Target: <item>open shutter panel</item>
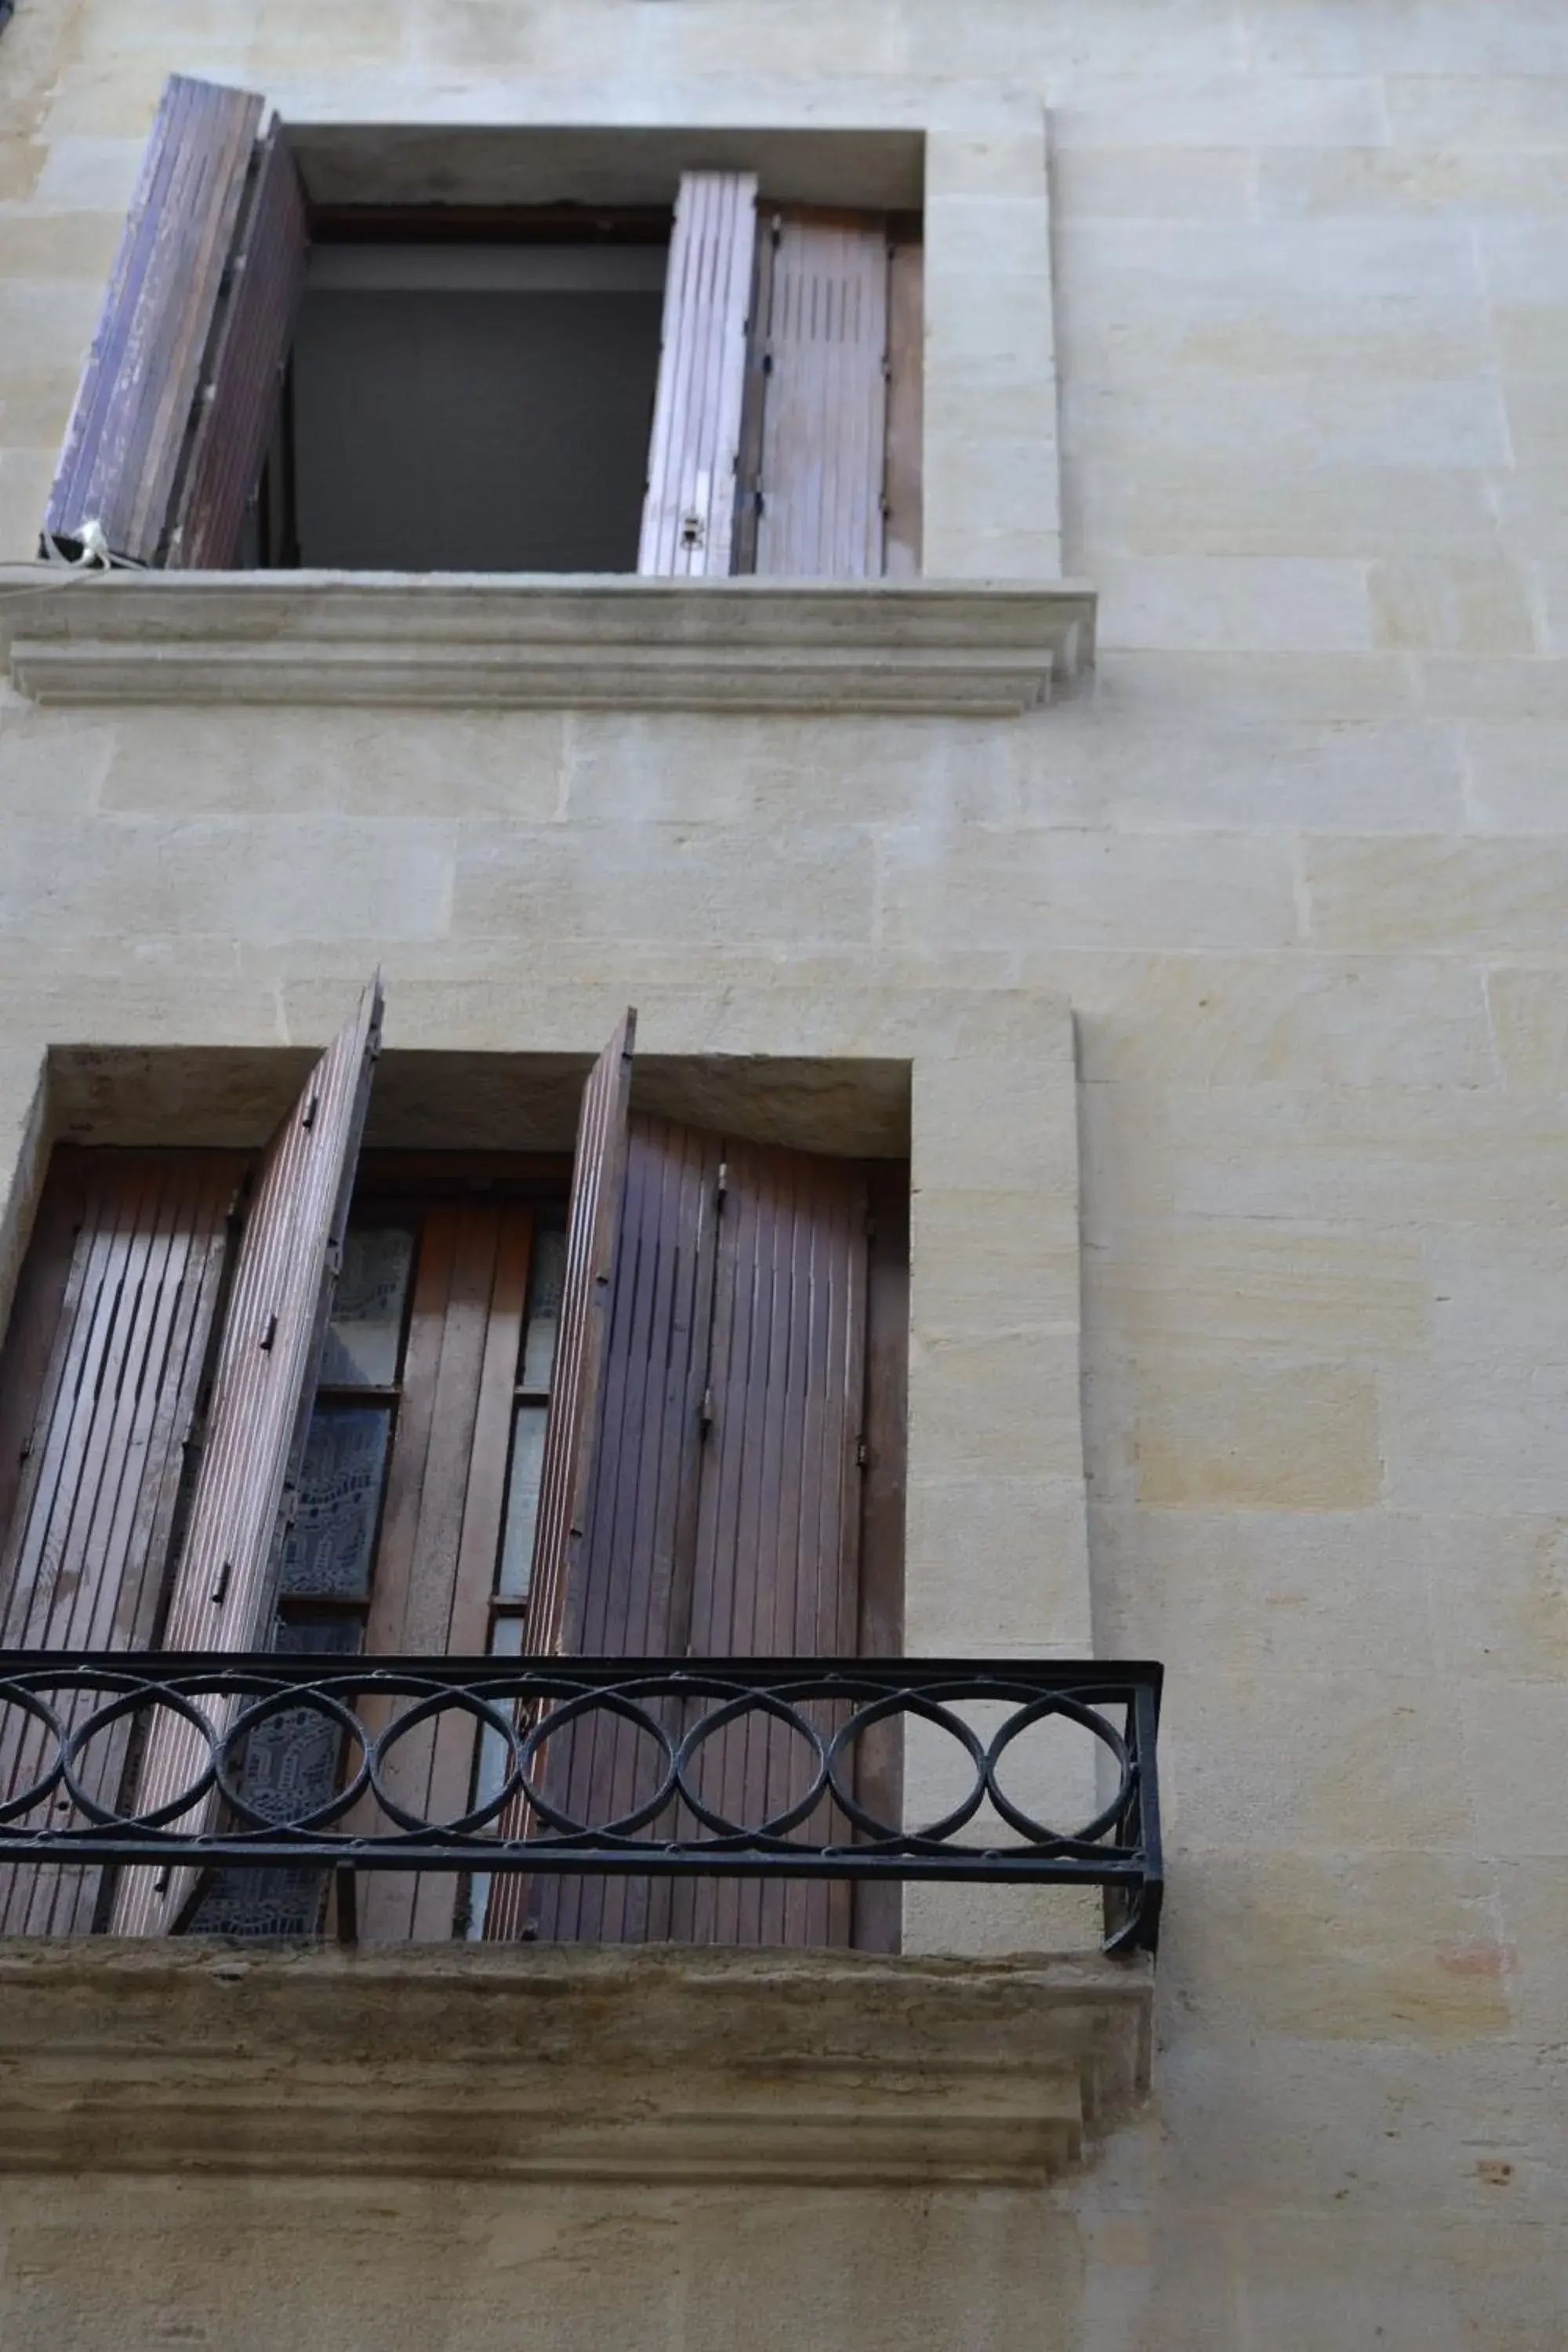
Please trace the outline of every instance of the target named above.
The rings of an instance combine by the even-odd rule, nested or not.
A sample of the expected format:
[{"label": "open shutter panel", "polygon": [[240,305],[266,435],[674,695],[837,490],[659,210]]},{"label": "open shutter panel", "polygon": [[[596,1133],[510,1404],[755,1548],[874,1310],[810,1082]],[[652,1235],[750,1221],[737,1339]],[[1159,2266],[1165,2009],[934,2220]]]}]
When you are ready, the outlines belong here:
[{"label": "open shutter panel", "polygon": [[282,127],[275,121],[260,148],[205,383],[202,388],[189,462],[180,488],[168,553],[170,567],[227,568],[237,560],[247,508],[255,495],[278,413],[292,332],[303,288],[310,244],[304,197]]},{"label": "open shutter panel", "polygon": [[665,294],[660,356],[637,571],[648,575],[721,576],[731,572],[756,228],[756,179],[748,173],[698,172],[682,175],[676,208]]},{"label": "open shutter panel", "polygon": [[[727,1191],[720,1226],[711,1351],[712,1422],[704,1446],[689,1637],[691,1654],[765,1657],[854,1655],[858,1641],[868,1247],[866,1174],[855,1163],[745,1142],[726,1141]],[[677,1942],[816,1946],[850,1942],[852,1889],[846,1884],[707,1879],[669,1883],[668,1934]],[[782,1813],[812,1786],[815,1761],[795,1733],[758,1712],[707,1740],[695,1771],[698,1792],[715,1810],[752,1827]],[[832,1732],[840,1717],[825,1703],[808,1709],[819,1732]],[[802,1827],[804,1836],[831,1834],[826,1806]]]},{"label": "open shutter panel", "polygon": [[[562,1654],[581,1622],[580,1580],[604,1402],[614,1288],[627,1177],[630,1089],[636,1030],[636,1011],[628,1010],[586,1081],[580,1112],[567,1226],[565,1267],[541,1475],[524,1652],[539,1658]],[[530,1906],[530,1882],[508,1875],[493,1883],[484,1924],[486,1938],[507,1940],[519,1937]],[[515,1802],[497,1824],[503,1837],[521,1834],[525,1811]],[[552,1782],[569,1763],[558,1753],[546,1762]]]},{"label": "open shutter panel", "polygon": [[[770,1149],[641,1118],[632,1122],[626,1202],[615,1277],[607,1376],[584,1558],[573,1583],[565,1649],[586,1655],[847,1656],[858,1647],[868,1250],[866,1175],[855,1163]],[[820,1945],[850,1941],[851,1897],[848,1887],[609,1878],[541,1874],[527,1893],[526,1911],[542,1940]],[[661,1761],[644,1735],[599,1710],[552,1740],[548,1783],[552,1801],[579,1820],[625,1817],[655,1793]],[[696,1767],[700,1794],[733,1821],[755,1825],[795,1803],[812,1784],[812,1760],[795,1735],[760,1713],[713,1735]],[[837,1720],[826,1704],[816,1710],[819,1728],[831,1732]]]},{"label": "open shutter panel", "polygon": [[885,492],[885,573],[891,578],[917,577],[921,572],[923,524],[922,472],[923,439],[923,247],[916,241],[895,242],[889,257],[889,355]]},{"label": "open shutter panel", "polygon": [[869,578],[883,573],[883,505],[888,421],[889,249],[886,224],[879,218],[842,221],[783,212],[763,228],[771,248],[759,273],[759,313],[755,331],[762,343],[762,361],[751,382],[762,397],[753,567],[759,574],[794,578]]},{"label": "open shutter panel", "polygon": [[45,518],[45,538],[70,555],[79,551],[87,525],[97,522],[112,554],[143,565],[162,561],[171,508],[253,153],[263,100],[248,93],[174,75],[165,86],[67,434]]},{"label": "open shutter panel", "polygon": [[[238,1652],[265,1646],[270,1631],[275,1565],[307,1430],[380,1031],[382,995],[379,977],[366,990],[358,1010],[320,1061],[268,1150],[241,1244],[216,1372],[206,1434],[163,1639],[169,1651]],[[201,1777],[206,1747],[184,1722],[163,1716],[148,1736],[137,1787],[137,1811],[165,1806]],[[117,1895],[113,1925],[118,1933],[158,1932],[172,1925],[189,1889],[187,1872],[165,1887],[150,1869],[126,1872]],[[185,1829],[199,1827],[206,1803],[178,1819]]]},{"label": "open shutter panel", "polygon": [[[638,1116],[631,1123],[627,1181],[614,1289],[606,1382],[583,1569],[574,1586],[566,1649],[583,1655],[682,1655],[687,1651],[712,1304],[721,1140],[716,1136]],[[657,1789],[660,1767],[646,1738],[626,1723],[601,1712],[563,1733],[552,1759],[552,1794],[577,1818],[605,1819],[629,1813]],[[546,1940],[637,1941],[647,1937],[660,1893],[645,1879],[541,1875],[529,1906],[536,1934]]]},{"label": "open shutter panel", "polygon": [[[47,1299],[19,1298],[16,1344],[44,1355],[19,1486],[0,1559],[0,1648],[105,1651],[148,1648],[155,1630],[181,1471],[208,1352],[228,1227],[245,1162],[236,1154],[192,1152],[128,1154],[85,1154],[48,1206],[37,1244],[64,1276]],[[84,1933],[92,1927],[100,1871],[15,1866],[0,1872],[0,1934]],[[20,1794],[47,1762],[40,1732],[11,1714],[0,1748],[0,1794]],[[124,1768],[129,1726],[122,1724],[86,1749],[78,1767],[89,1794],[112,1806]],[[86,1718],[94,1698],[60,1701],[67,1723]],[[21,1371],[8,1347],[5,1378]]]}]

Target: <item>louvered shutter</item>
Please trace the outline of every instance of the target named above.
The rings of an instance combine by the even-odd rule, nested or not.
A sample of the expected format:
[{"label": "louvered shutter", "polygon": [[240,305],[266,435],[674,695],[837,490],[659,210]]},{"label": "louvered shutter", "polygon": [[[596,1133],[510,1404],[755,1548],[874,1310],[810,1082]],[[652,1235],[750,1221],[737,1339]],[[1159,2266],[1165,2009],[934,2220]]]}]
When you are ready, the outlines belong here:
[{"label": "louvered shutter", "polygon": [[888,577],[907,578],[921,574],[923,531],[923,248],[919,242],[905,240],[894,243],[889,257],[884,570]]},{"label": "louvered shutter", "polygon": [[761,402],[760,425],[747,434],[756,446],[755,518],[748,534],[757,573],[791,578],[870,578],[883,574],[888,408],[889,249],[886,224],[879,217],[833,219],[784,211],[764,224],[755,330],[763,356],[750,381]]},{"label": "louvered shutter", "polygon": [[165,85],[68,430],[44,521],[45,535],[69,555],[79,551],[87,525],[97,522],[112,554],[143,565],[163,561],[176,486],[249,175],[262,107],[260,97],[176,75]]},{"label": "louvered shutter", "polygon": [[[854,1163],[744,1142],[726,1141],[727,1189],[719,1231],[711,1349],[712,1421],[703,1446],[689,1642],[691,1654],[768,1657],[853,1656],[859,1634],[860,1444],[864,1425],[868,1241],[866,1174]],[[667,1934],[679,1942],[804,1947],[850,1942],[853,1891],[847,1883],[709,1880],[671,1882]],[[708,1740],[696,1770],[698,1792],[719,1811],[752,1826],[783,1812],[810,1789],[816,1762],[805,1743],[780,1723],[758,1713]],[[837,1717],[823,1705],[811,1709],[816,1729],[830,1733]],[[825,1814],[804,1823],[802,1835],[831,1834]]]},{"label": "louvered shutter", "polygon": [[721,576],[731,572],[756,229],[756,179],[744,173],[694,172],[682,176],[677,203],[666,283],[661,348],[637,569],[649,575]]},{"label": "louvered shutter", "polygon": [[[582,1568],[605,1393],[613,1296],[627,1176],[630,1088],[636,1031],[636,1011],[628,1010],[586,1081],[580,1111],[567,1225],[565,1269],[542,1459],[524,1649],[530,1656],[552,1656],[574,1644],[582,1601],[574,1590]],[[510,1876],[496,1881],[488,1904],[486,1937],[510,1939],[521,1934],[529,1899],[529,1882]],[[561,1745],[547,1762],[552,1787],[567,1765]],[[499,1824],[502,1834],[518,1835],[521,1811],[514,1808]]]},{"label": "louvered shutter", "polygon": [[[56,1161],[1,1371],[8,1422],[25,1397],[32,1401],[20,1446],[21,1471],[0,1553],[0,1648],[103,1652],[149,1647],[155,1633],[182,1467],[205,1370],[231,1213],[245,1165],[232,1153],[64,1153]],[[0,1872],[0,1933],[84,1932],[93,1925],[100,1871],[16,1866]],[[124,1771],[129,1727],[124,1724],[88,1745],[78,1767],[89,1795],[112,1806]],[[37,1778],[44,1757],[37,1734],[11,1714],[0,1743],[0,1791],[17,1796]],[[61,1701],[68,1722],[83,1720],[92,1701]],[[9,1455],[21,1431],[0,1432]]]},{"label": "louvered shutter", "polygon": [[238,248],[219,314],[216,341],[198,404],[190,454],[180,489],[167,560],[172,568],[228,568],[236,562],[247,505],[254,499],[279,407],[288,355],[304,282],[309,249],[308,219],[298,175],[281,125],[274,121],[260,147],[240,228]]},{"label": "louvered shutter", "polygon": [[[606,1383],[582,1569],[573,1591],[565,1648],[581,1655],[684,1655],[688,1643],[712,1304],[721,1142],[719,1137],[638,1116],[631,1123],[627,1179],[612,1307]],[[644,1734],[602,1713],[564,1733],[552,1758],[552,1794],[575,1817],[603,1819],[628,1812],[658,1787],[658,1759]],[[637,1941],[646,1937],[658,1891],[643,1879],[576,1876],[539,1879],[530,1906],[537,1935],[547,1940]]]},{"label": "louvered shutter", "polygon": [[[628,1180],[614,1290],[607,1379],[583,1563],[574,1583],[568,1649],[586,1655],[852,1656],[859,1636],[860,1465],[868,1294],[867,1180],[856,1163],[762,1147],[641,1118],[632,1122]],[[819,1945],[850,1941],[851,1890],[847,1886],[600,1877],[593,1874],[535,1881],[526,1907],[542,1939]],[[700,1794],[732,1821],[752,1824],[783,1811],[811,1786],[812,1757],[802,1742],[775,1722],[757,1714],[706,1742],[697,1774]],[[552,1743],[550,1795],[580,1820],[628,1815],[658,1788],[660,1758],[645,1735],[601,1710]],[[835,1727],[828,1709],[816,1709],[819,1728]]]},{"label": "louvered shutter", "polygon": [[[380,1034],[382,993],[378,977],[365,991],[358,1010],[320,1061],[268,1150],[241,1242],[216,1366],[206,1433],[163,1634],[165,1649],[237,1652],[265,1646],[270,1633],[276,1563],[304,1443]],[[167,1804],[205,1769],[205,1746],[184,1723],[165,1715],[148,1736],[137,1784],[136,1809],[144,1812]],[[119,1933],[156,1932],[173,1924],[190,1889],[190,1873],[177,1873],[166,1886],[150,1869],[126,1872],[116,1897],[113,1925]],[[182,1828],[195,1829],[211,1808],[205,1804],[179,1818]]]}]

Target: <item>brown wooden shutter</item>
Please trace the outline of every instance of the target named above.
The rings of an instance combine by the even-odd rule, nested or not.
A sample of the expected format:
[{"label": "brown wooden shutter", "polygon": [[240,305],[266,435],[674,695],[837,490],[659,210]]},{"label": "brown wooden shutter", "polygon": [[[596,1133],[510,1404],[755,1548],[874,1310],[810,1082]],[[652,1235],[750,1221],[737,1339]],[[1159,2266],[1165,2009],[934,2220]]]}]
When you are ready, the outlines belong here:
[{"label": "brown wooden shutter", "polygon": [[[534,1220],[526,1204],[444,1204],[426,1213],[422,1224],[412,1310],[365,1649],[372,1654],[483,1654],[489,1643],[489,1609],[501,1531],[509,1445]],[[433,1821],[456,1819],[468,1809],[474,1750],[472,1718],[456,1716],[413,1731],[391,1746],[382,1784],[411,1814]],[[359,1895],[360,1935],[366,1941],[440,1940],[452,1933],[455,1887],[448,1874],[365,1873]],[[367,1701],[366,1722],[380,1728]]]},{"label": "brown wooden shutter", "polygon": [[[704,1448],[689,1642],[692,1654],[783,1656],[854,1655],[859,1630],[858,1577],[867,1307],[867,1181],[858,1164],[746,1142],[726,1141],[727,1191],[719,1233],[710,1375],[714,1413]],[[704,1880],[672,1883],[668,1935],[681,1942],[819,1946],[849,1942],[853,1906],[847,1884]],[[728,1815],[752,1822],[781,1812],[810,1786],[813,1761],[801,1740],[760,1714],[708,1741],[698,1769],[699,1791]],[[815,1709],[818,1729],[833,1727],[826,1707]]]},{"label": "brown wooden shutter", "polygon": [[[612,1305],[628,1166],[630,1090],[637,1013],[629,1008],[586,1081],[580,1112],[567,1226],[565,1271],[542,1459],[524,1651],[532,1657],[561,1654],[582,1606],[572,1591],[582,1571],[605,1390]],[[521,1935],[530,1902],[530,1882],[511,1875],[496,1880],[487,1905],[486,1937],[508,1940]],[[497,1825],[503,1835],[518,1835],[522,1811],[515,1806]],[[565,1769],[559,1752],[548,1761],[552,1777]]]},{"label": "brown wooden shutter", "polygon": [[163,560],[172,505],[263,109],[260,97],[176,75],[165,85],[89,358],[78,392],[45,517],[44,534],[69,555],[79,551],[87,524],[98,522],[112,554],[145,565]]},{"label": "brown wooden shutter", "polygon": [[[167,1649],[237,1652],[265,1646],[270,1632],[276,1562],[308,1425],[380,1032],[383,992],[378,976],[366,990],[356,1013],[320,1060],[266,1154],[240,1244],[189,1519],[163,1637]],[[203,1751],[187,1726],[165,1716],[148,1737],[138,1781],[137,1806],[142,1811],[166,1803],[200,1773]],[[126,1872],[117,1895],[113,1925],[120,1933],[155,1932],[173,1922],[189,1888],[187,1873],[162,1890],[152,1871]]]},{"label": "brown wooden shutter", "polygon": [[303,194],[282,126],[275,121],[260,147],[205,383],[202,389],[191,451],[178,495],[167,560],[172,568],[227,568],[236,562],[247,505],[254,498],[275,424],[308,260],[309,228]]},{"label": "brown wooden shutter", "polygon": [[731,572],[755,237],[756,179],[742,173],[698,172],[683,174],[677,202],[665,295],[661,351],[638,561],[638,572],[654,575],[719,576]]},{"label": "brown wooden shutter", "polygon": [[[627,1181],[612,1308],[608,1371],[582,1570],[573,1590],[565,1647],[579,1655],[685,1655],[688,1643],[712,1304],[721,1142],[719,1137],[638,1116],[631,1121]],[[658,1786],[658,1760],[646,1738],[623,1722],[602,1715],[564,1734],[552,1760],[552,1792],[579,1818],[607,1818],[631,1810]],[[538,1936],[549,1940],[637,1941],[646,1937],[656,1891],[646,1879],[542,1876],[530,1904]]]},{"label": "brown wooden shutter", "polygon": [[[860,1633],[861,1465],[868,1294],[867,1176],[858,1164],[739,1142],[642,1118],[635,1118],[612,1316],[608,1374],[583,1562],[574,1582],[567,1649],[588,1655],[854,1655]],[[542,1874],[528,1892],[527,1909],[542,1939],[817,1945],[851,1940],[850,1888]],[[627,1814],[658,1787],[659,1758],[644,1734],[604,1714],[588,1717],[552,1745],[551,1796],[578,1819]],[[811,1785],[810,1755],[790,1733],[759,1716],[716,1735],[704,1748],[699,1787],[719,1810],[750,1822],[783,1811]]]},{"label": "brown wooden shutter", "polygon": [[567,1230],[565,1276],[546,1432],[531,1576],[527,1651],[531,1655],[557,1655],[566,1645],[569,1607],[575,1616],[581,1601],[568,1601],[571,1585],[582,1563],[606,1375],[610,1313],[627,1170],[630,1087],[636,1029],[636,1012],[629,1009],[588,1077],[581,1107]]},{"label": "brown wooden shutter", "polygon": [[868,578],[883,573],[883,505],[888,403],[889,249],[886,225],[880,218],[838,219],[781,212],[763,230],[773,248],[764,274],[766,309],[756,323],[764,351],[754,565],[758,574],[795,578]]},{"label": "brown wooden shutter", "polygon": [[[150,1647],[158,1617],[184,1455],[205,1370],[231,1213],[245,1168],[238,1155],[204,1152],[66,1152],[57,1154],[0,1371],[0,1444],[22,1467],[0,1552],[0,1648],[102,1652]],[[84,1932],[92,1926],[100,1871],[16,1866],[0,1872],[0,1933]],[[89,1793],[112,1804],[125,1767],[128,1725],[89,1745],[80,1766]],[[16,1795],[36,1778],[44,1757],[37,1738],[13,1721],[0,1743],[0,1790]],[[84,1719],[90,1700],[65,1706],[68,1720]]]}]

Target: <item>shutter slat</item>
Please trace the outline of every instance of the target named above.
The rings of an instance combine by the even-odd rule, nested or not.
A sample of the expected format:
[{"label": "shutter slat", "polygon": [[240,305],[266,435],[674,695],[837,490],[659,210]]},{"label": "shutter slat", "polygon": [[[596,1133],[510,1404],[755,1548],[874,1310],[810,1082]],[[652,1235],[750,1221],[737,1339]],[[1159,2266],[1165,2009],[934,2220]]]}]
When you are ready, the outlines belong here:
[{"label": "shutter slat", "polygon": [[[856,1457],[864,1391],[867,1276],[866,1176],[855,1164],[732,1140],[726,1144],[730,1187],[721,1230],[714,1317],[714,1421],[704,1453],[690,1641],[692,1654],[851,1654],[858,1617],[859,1476]],[[675,1889],[670,1934],[680,1941],[812,1945],[848,1943],[851,1908],[847,1886],[703,1881]],[[715,1736],[705,1749],[702,1786],[752,1820],[782,1811],[810,1785],[810,1762],[800,1740],[756,1716]],[[826,1833],[826,1812],[803,1825],[801,1835]],[[836,1719],[825,1706],[815,1711],[819,1728],[831,1729]]]},{"label": "shutter slat", "polygon": [[177,504],[167,559],[172,568],[226,568],[237,561],[247,506],[254,496],[277,417],[289,345],[303,289],[309,251],[309,225],[302,191],[283,127],[275,121],[262,142],[249,203],[240,232],[238,250]]},{"label": "shutter slat", "polygon": [[766,320],[759,322],[768,362],[762,409],[760,473],[761,509],[756,520],[754,565],[758,574],[789,578],[878,577],[883,572],[883,499],[888,404],[889,256],[885,223],[834,224],[801,215],[781,214],[774,224]]},{"label": "shutter slat", "polygon": [[[585,1654],[682,1654],[686,1649],[689,1552],[694,1537],[714,1257],[720,1138],[641,1116],[631,1121],[627,1179],[609,1339],[609,1363],[577,1620],[568,1647]],[[660,1776],[648,1741],[628,1726],[601,1714],[565,1733],[552,1759],[552,1787],[572,1811],[623,1814],[651,1795]],[[540,1936],[549,1940],[634,1941],[666,1932],[668,1888],[636,1878],[542,1877],[532,1907]]]},{"label": "shutter slat", "polygon": [[74,553],[87,521],[99,520],[112,553],[143,564],[159,561],[258,128],[263,101],[253,94],[175,76],[168,82],[153,128],[89,359],[77,394],[44,520],[45,533]]},{"label": "shutter slat", "polygon": [[[378,978],[315,1069],[268,1150],[238,1253],[190,1517],[163,1635],[166,1648],[231,1653],[266,1644],[286,1498],[297,1480],[379,1037],[382,992]],[[138,1786],[139,1811],[167,1803],[200,1775],[205,1747],[190,1727],[164,1716],[147,1739]],[[166,1900],[155,1893],[153,1872],[125,1873],[114,1906],[117,1933],[150,1933],[170,1923],[188,1890],[189,1873],[178,1873]],[[205,1802],[178,1819],[188,1830],[210,1811]]]},{"label": "shutter slat", "polygon": [[[627,1180],[630,1088],[636,1030],[636,1012],[629,1008],[586,1080],[580,1111],[567,1226],[564,1276],[542,1466],[524,1648],[528,1656],[555,1656],[576,1636],[581,1622],[581,1579],[601,1427],[615,1280]],[[530,1881],[510,1874],[494,1881],[487,1904],[486,1938],[508,1940],[520,1935],[532,1899]],[[525,1811],[515,1803],[500,1816],[499,1834],[521,1835]],[[566,1767],[553,1757],[546,1767],[553,1777]]]},{"label": "shutter slat", "polygon": [[[148,1647],[154,1637],[186,1433],[195,1410],[220,1285],[229,1206],[244,1164],[235,1154],[101,1154],[71,1176],[81,1187],[79,1225],[67,1244],[72,1261],[59,1300],[27,1463],[38,1469],[20,1492],[0,1566],[1,1620],[5,1647],[113,1650]],[[99,1870],[47,1870],[18,1865],[0,1875],[0,1933],[81,1932],[92,1924]],[[124,1768],[130,1727],[122,1724],[90,1746],[79,1769],[90,1794],[112,1801]],[[0,1743],[0,1789],[15,1793],[34,1780],[45,1759],[40,1736],[20,1729]],[[92,1703],[85,1696],[61,1707],[68,1723],[84,1721]]]},{"label": "shutter slat", "polygon": [[683,175],[677,202],[667,277],[660,358],[637,569],[643,575],[722,576],[731,570],[737,481],[747,360],[747,318],[752,296],[756,226],[756,179],[746,173],[692,173]]}]

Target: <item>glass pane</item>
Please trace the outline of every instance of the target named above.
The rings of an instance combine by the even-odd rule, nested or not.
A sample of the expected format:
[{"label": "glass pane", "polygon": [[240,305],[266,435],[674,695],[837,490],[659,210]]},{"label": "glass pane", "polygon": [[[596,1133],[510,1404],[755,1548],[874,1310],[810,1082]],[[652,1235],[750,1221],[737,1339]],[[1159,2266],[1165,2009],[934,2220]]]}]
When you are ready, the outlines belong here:
[{"label": "glass pane", "polygon": [[563,1226],[542,1226],[537,1232],[531,1276],[528,1314],[519,1385],[531,1390],[546,1391],[550,1387],[561,1308],[564,1273],[566,1236]]},{"label": "glass pane", "polygon": [[525,1599],[529,1591],[535,1524],[539,1504],[547,1408],[541,1403],[520,1403],[515,1406],[505,1516],[496,1592],[506,1599]]},{"label": "glass pane", "polygon": [[[342,1738],[336,1727],[310,1708],[300,1708],[272,1717],[247,1738],[237,1783],[245,1801],[266,1818],[297,1818],[328,1801],[338,1783]],[[197,1903],[188,1933],[270,1937],[311,1935],[318,1931],[326,1887],[326,1873],[303,1864],[259,1869],[216,1870]],[[351,1620],[279,1622],[273,1646],[289,1653],[354,1654],[360,1647],[360,1627]]]},{"label": "glass pane", "polygon": [[388,1448],[390,1408],[329,1402],[316,1405],[307,1437],[295,1522],[283,1545],[280,1594],[352,1600],[367,1595]]},{"label": "glass pane", "polygon": [[323,1355],[321,1380],[331,1385],[389,1385],[396,1381],[404,1310],[414,1255],[414,1232],[405,1226],[350,1226]]}]

